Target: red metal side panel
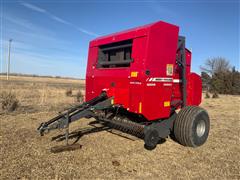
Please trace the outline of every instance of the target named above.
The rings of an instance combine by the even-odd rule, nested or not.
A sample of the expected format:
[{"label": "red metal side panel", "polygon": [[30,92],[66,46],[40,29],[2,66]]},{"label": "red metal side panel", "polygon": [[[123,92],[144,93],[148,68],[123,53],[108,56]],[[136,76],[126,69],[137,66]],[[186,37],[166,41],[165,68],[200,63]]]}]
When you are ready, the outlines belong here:
[{"label": "red metal side panel", "polygon": [[100,69],[95,69],[94,73],[93,73],[91,78],[90,76],[90,82],[86,85],[89,86],[89,85],[93,88],[86,89],[88,90],[92,89],[92,91],[88,92],[87,100],[88,100],[99,95],[102,91],[102,90],[106,90],[108,94],[109,97],[114,96],[114,103],[123,105],[124,108],[128,108],[129,104],[129,81],[127,77],[128,77],[129,73],[129,69],[127,68],[113,68],[109,69],[105,68],[98,68]]},{"label": "red metal side panel", "polygon": [[201,103],[202,97],[202,84],[201,77],[195,73],[190,73],[188,77],[187,92],[187,105],[197,105],[197,106]]},{"label": "red metal side panel", "polygon": [[[146,48],[146,38],[147,37],[144,36],[133,39],[132,57],[133,61],[130,67],[105,68],[97,68],[98,47],[91,47],[89,55],[87,73],[86,80],[87,78],[86,85],[86,100],[89,100],[99,95],[103,89],[107,91],[108,96],[114,96],[114,103],[123,105],[124,108],[129,109],[129,111],[136,112],[138,109],[138,105],[141,100],[139,98],[143,92],[143,88],[139,87],[141,86],[142,77],[141,72],[143,64],[144,56],[144,52]],[[131,77],[131,72],[138,72],[138,77]],[[129,101],[131,102],[129,105]]]},{"label": "red metal side panel", "polygon": [[93,79],[93,75],[95,70],[96,58],[97,60],[98,47],[89,47],[88,58],[88,60],[86,72],[86,95],[85,100],[88,101],[94,98],[95,97],[96,97],[94,92],[93,85],[94,84]]},{"label": "red metal side panel", "polygon": [[95,71],[94,75],[94,84],[93,88],[97,90],[95,96],[99,95],[104,88],[107,92],[109,97],[114,96],[114,103],[123,105],[124,108],[128,108],[129,104],[129,81],[127,77],[128,77],[129,73],[129,69],[127,68],[113,68],[109,69],[105,68],[100,68]]},{"label": "red metal side panel", "polygon": [[[152,120],[159,118],[165,118],[169,117],[170,111],[170,105],[172,93],[172,82],[173,74],[167,76],[167,65],[170,64],[173,68],[176,60],[176,54],[178,38],[178,34],[179,28],[175,26],[162,22],[163,23],[156,24],[152,27],[150,33],[148,43],[148,50],[147,59],[145,63],[145,69],[150,71],[150,75],[146,78],[144,94],[143,110],[143,114],[147,119]],[[152,80],[155,78],[156,81]]]},{"label": "red metal side panel", "polygon": [[[145,62],[147,50],[147,36],[143,36],[145,37],[142,37],[134,39],[134,42],[132,50],[132,57],[134,61],[131,65],[130,70],[131,68],[131,71],[129,75],[130,92],[129,99],[130,97],[130,102],[129,111],[136,113],[142,113],[142,108],[143,108],[142,104],[144,100],[145,97],[144,97],[145,75],[143,67]],[[137,72],[137,77],[133,77],[131,76],[131,72]]]},{"label": "red metal side panel", "polygon": [[[109,96],[114,96],[114,103],[123,105],[124,108],[129,109],[129,102],[131,95],[129,91],[130,85],[130,75],[132,70],[129,68],[133,67],[133,72],[135,68],[139,69],[142,69],[142,63],[140,68],[139,67],[139,63],[142,52],[135,47],[140,47],[144,44],[139,44],[137,39],[145,37],[149,31],[150,24],[148,25],[136,28],[106,36],[98,38],[90,42],[87,70],[86,79],[86,100],[89,100],[99,95],[104,88],[107,92]],[[97,68],[98,50],[99,46],[106,44],[108,44],[125,40],[129,39],[133,39],[133,50],[132,54],[134,61],[131,65],[131,67],[113,68]]]}]

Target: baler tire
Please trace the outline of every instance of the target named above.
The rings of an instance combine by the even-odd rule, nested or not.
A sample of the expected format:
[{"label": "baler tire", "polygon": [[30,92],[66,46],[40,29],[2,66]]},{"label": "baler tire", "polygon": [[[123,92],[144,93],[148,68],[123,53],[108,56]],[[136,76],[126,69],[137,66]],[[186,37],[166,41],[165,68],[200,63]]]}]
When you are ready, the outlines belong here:
[{"label": "baler tire", "polygon": [[151,150],[155,149],[160,139],[158,131],[155,129],[149,129],[146,133],[144,137],[144,142],[145,142],[144,146],[147,150]]},{"label": "baler tire", "polygon": [[196,106],[187,106],[183,108],[182,108],[178,114],[175,120],[174,125],[174,135],[177,141],[181,144],[185,146],[192,147],[196,147],[200,146],[204,144],[208,137],[210,126],[210,122],[208,114],[203,108]]}]

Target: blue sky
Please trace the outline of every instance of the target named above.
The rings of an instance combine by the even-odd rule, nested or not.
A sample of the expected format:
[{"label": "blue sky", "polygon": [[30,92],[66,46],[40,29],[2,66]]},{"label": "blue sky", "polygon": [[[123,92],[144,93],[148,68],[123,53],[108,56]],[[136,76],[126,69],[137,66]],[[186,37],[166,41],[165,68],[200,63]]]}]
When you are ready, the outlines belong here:
[{"label": "blue sky", "polygon": [[240,55],[239,38],[240,24],[239,12],[240,6],[240,1],[236,0],[200,1],[139,1],[77,1],[73,0],[67,1],[21,1],[1,0],[1,72],[6,72],[7,51],[9,38],[13,39],[12,46],[12,63],[11,72],[44,75],[56,75],[72,77],[84,78],[87,61],[88,45],[89,41],[99,36],[123,30],[161,20],[178,25],[180,28],[180,35],[186,36],[187,40],[187,47],[192,50],[192,70],[200,74],[200,67],[207,58],[221,56],[229,60],[231,64],[239,69]]}]

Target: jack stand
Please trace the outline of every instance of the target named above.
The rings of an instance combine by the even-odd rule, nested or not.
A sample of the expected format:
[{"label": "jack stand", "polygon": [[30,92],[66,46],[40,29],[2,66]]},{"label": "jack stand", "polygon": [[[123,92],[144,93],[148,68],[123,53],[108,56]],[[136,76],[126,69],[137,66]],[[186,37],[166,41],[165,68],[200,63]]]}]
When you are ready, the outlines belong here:
[{"label": "jack stand", "polygon": [[66,146],[70,145],[68,144],[69,136],[69,112],[67,112],[66,119],[67,120],[66,127],[65,135],[66,141]]},{"label": "jack stand", "polygon": [[65,151],[72,151],[78,149],[82,147],[83,146],[79,144],[75,144],[69,145],[69,112],[67,112],[66,117],[65,133],[65,135],[66,145],[64,146],[56,146],[51,148],[51,152],[53,153],[57,153]]}]

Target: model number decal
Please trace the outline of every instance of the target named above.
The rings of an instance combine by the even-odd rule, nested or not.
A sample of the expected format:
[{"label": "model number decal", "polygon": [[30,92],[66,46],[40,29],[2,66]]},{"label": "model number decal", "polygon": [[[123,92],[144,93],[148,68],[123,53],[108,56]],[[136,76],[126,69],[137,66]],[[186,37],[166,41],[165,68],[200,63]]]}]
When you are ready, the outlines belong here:
[{"label": "model number decal", "polygon": [[154,83],[147,83],[147,86],[156,86],[156,84]]}]

